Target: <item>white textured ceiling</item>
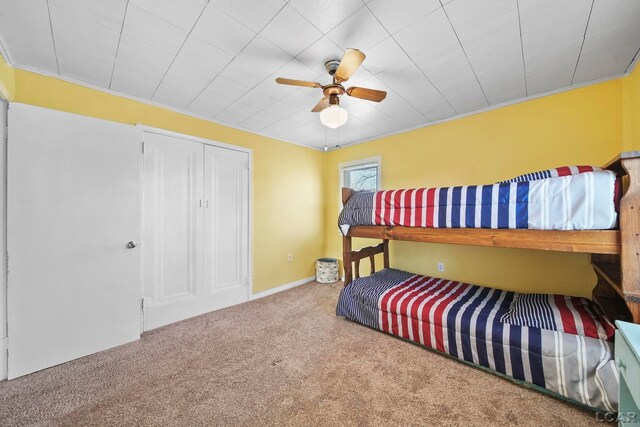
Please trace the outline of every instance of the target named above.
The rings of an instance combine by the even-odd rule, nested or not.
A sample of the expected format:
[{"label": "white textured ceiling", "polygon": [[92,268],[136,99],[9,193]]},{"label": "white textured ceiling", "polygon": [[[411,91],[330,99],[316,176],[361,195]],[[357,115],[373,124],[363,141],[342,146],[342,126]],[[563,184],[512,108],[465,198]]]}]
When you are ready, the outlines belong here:
[{"label": "white textured ceiling", "polygon": [[[357,142],[504,103],[624,73],[629,69],[640,48],[640,0],[201,0],[0,0],[0,37],[11,62],[18,67],[38,70],[158,103],[222,123],[296,143],[317,147]],[[360,48],[367,56],[364,64],[344,86],[358,85],[388,91],[387,99],[378,104],[343,96],[341,105],[349,111],[349,122],[337,131],[325,129],[311,109],[322,96],[321,90],[277,85],[273,80],[278,76],[329,83],[324,67],[326,60],[340,59],[345,48]]]}]

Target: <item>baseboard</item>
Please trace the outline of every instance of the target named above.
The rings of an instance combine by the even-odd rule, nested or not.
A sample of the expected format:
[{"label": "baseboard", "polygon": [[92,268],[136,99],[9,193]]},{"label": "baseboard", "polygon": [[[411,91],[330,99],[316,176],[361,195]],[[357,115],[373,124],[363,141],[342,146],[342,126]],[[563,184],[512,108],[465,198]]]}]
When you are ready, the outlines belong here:
[{"label": "baseboard", "polygon": [[8,376],[8,360],[7,356],[8,346],[8,338],[6,337],[4,338],[0,338],[0,381],[6,380]]},{"label": "baseboard", "polygon": [[260,292],[254,293],[250,296],[250,300],[253,300],[261,298],[277,293],[299,286],[310,282],[315,280],[315,276],[309,276],[311,277],[304,278],[297,281],[286,284],[279,286]]}]

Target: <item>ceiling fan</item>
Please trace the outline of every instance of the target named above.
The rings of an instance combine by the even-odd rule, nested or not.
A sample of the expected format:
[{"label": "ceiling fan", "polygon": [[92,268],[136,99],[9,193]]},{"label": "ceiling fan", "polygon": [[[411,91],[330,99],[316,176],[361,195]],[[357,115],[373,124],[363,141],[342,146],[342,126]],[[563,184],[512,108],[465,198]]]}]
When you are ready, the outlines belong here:
[{"label": "ceiling fan", "polygon": [[342,83],[346,81],[354,74],[366,57],[364,53],[357,49],[347,49],[340,61],[336,60],[331,60],[325,63],[325,67],[327,71],[332,77],[332,83],[325,85],[315,82],[306,81],[277,77],[276,82],[281,84],[317,88],[321,88],[323,92],[324,96],[311,111],[314,112],[320,112],[320,119],[323,125],[332,128],[340,127],[346,123],[348,116],[348,112],[339,106],[340,96],[346,94],[353,97],[376,102],[379,102],[385,99],[387,92],[373,89],[357,87],[350,87],[345,89]]}]

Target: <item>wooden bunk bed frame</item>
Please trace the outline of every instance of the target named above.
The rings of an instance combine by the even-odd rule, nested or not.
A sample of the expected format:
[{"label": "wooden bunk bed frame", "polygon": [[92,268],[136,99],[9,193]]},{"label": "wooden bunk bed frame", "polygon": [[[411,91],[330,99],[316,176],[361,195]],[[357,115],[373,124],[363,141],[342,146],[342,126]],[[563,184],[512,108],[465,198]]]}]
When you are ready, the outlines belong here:
[{"label": "wooden bunk bed frame", "polygon": [[[553,230],[502,229],[446,228],[420,228],[396,226],[352,226],[343,238],[343,263],[345,275],[345,287],[355,278],[359,278],[359,267],[361,259],[370,258],[371,273],[375,273],[375,254],[383,253],[383,267],[389,268],[389,240],[469,245],[587,253],[591,253],[591,263],[597,275],[597,282],[592,292],[592,298],[611,320],[623,320],[640,324],[640,151],[623,152],[602,168],[615,172],[622,179],[626,190],[620,202],[619,213],[619,229],[569,231]],[[352,245],[352,237],[382,239],[382,244],[353,251]],[[342,200],[344,205],[355,192],[351,188],[342,188]]]}]

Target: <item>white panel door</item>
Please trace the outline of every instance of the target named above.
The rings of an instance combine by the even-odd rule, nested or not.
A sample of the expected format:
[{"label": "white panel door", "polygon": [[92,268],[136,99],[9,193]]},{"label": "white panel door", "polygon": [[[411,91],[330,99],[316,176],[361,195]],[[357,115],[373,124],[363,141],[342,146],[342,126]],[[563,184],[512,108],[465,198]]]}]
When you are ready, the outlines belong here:
[{"label": "white panel door", "polygon": [[13,103],[9,112],[8,187],[8,327],[9,343],[8,376],[13,378],[138,339],[140,331],[141,271],[141,250],[127,247],[129,241],[139,241],[141,234],[141,147],[138,131],[135,127],[42,108]]},{"label": "white panel door", "polygon": [[149,330],[206,312],[201,299],[203,292],[203,254],[202,245],[203,215],[203,144],[171,136],[145,131],[144,142],[144,216],[145,220],[144,231],[144,330]]},{"label": "white panel door", "polygon": [[144,134],[144,291],[144,327],[145,331],[248,300],[249,250],[248,241],[249,153],[206,144],[178,135],[146,130]]},{"label": "white panel door", "polygon": [[204,230],[205,242],[205,269],[204,282],[210,309],[217,309],[247,301],[248,297],[248,211],[249,153],[211,146],[205,146],[205,198],[206,202]]}]

